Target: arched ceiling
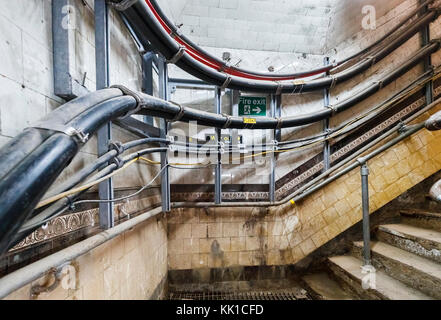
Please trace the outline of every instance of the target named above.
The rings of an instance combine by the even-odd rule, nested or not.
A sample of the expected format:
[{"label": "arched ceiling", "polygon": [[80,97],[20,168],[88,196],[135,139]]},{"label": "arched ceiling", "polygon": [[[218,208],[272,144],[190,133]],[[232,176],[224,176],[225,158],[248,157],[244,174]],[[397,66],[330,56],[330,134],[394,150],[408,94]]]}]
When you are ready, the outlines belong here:
[{"label": "arched ceiling", "polygon": [[377,18],[382,16],[403,2],[416,3],[417,0],[283,0],[158,0],[163,9],[177,25],[183,24],[182,31],[199,45],[207,47],[271,51],[276,52],[288,52],[321,54],[361,30],[362,10],[363,5],[374,5],[377,11]]}]

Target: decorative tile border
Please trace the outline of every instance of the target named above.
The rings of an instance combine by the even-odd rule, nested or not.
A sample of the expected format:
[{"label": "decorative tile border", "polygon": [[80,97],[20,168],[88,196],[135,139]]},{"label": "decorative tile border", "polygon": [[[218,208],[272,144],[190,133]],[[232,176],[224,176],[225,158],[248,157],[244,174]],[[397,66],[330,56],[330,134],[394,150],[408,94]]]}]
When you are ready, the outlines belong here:
[{"label": "decorative tile border", "polygon": [[[11,249],[9,252],[13,252],[24,249],[30,246],[40,243],[52,240],[60,236],[66,235],[72,232],[87,228],[91,231],[99,227],[99,208],[67,214],[53,219],[47,223],[47,225],[36,230]],[[137,213],[141,210],[147,210],[149,206],[152,206],[160,203],[160,196],[154,196],[142,199],[119,204],[115,206],[115,220],[119,221],[126,218]]]}]

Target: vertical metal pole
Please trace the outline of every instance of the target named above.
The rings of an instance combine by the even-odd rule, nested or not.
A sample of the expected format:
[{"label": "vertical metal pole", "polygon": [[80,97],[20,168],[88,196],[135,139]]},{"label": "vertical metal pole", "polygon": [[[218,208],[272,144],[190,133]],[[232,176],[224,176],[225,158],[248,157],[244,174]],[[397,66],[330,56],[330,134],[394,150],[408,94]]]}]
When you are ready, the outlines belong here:
[{"label": "vertical metal pole", "polygon": [[[277,99],[275,100],[276,106],[276,117],[281,117],[282,113],[281,115],[282,96],[280,95],[279,95],[275,97]],[[275,135],[276,141],[282,141],[282,130],[280,129],[276,129],[275,131]]]},{"label": "vertical metal pole", "polygon": [[[170,212],[171,208],[170,186],[168,160],[168,152],[161,152],[161,169],[163,170],[161,176],[161,194],[162,206],[163,212]],[[168,80],[168,70],[166,61],[162,58],[159,64],[159,89],[160,98],[169,101]],[[168,122],[164,119],[160,119],[160,138],[167,138],[168,132]],[[162,144],[162,148],[167,146]]]},{"label": "vertical metal pole", "polygon": [[[276,179],[275,175],[276,161],[276,157],[274,151],[271,155],[270,164],[270,172],[269,193],[269,201],[271,202],[275,202],[275,187]],[[272,117],[276,117],[276,108],[277,100],[275,95],[271,95],[270,110],[270,116]],[[273,138],[274,142],[277,141],[276,134],[277,136],[276,130],[274,130],[273,133]],[[276,147],[275,145],[274,148]]]},{"label": "vertical metal pole", "polygon": [[[220,128],[216,128],[216,138],[218,145],[218,159],[215,170],[215,204],[222,204],[222,158],[220,142],[221,143],[222,130]],[[215,91],[215,105],[217,114],[222,114],[222,92],[221,88],[217,87]]]},{"label": "vertical metal pole", "polygon": [[[105,88],[109,86],[109,41],[108,8],[105,0],[95,0],[94,6],[95,16],[95,37],[96,59],[96,88],[97,90]],[[110,228],[114,226],[114,209],[112,201],[107,203],[100,203],[99,207],[100,225],[101,228],[106,229]],[[97,136],[98,144],[98,157],[108,152],[109,141],[112,139],[112,125],[110,122],[98,130]],[[113,183],[112,179],[109,179],[99,184],[99,196],[101,200],[109,200],[113,199]]]},{"label": "vertical metal pole", "polygon": [[[147,94],[152,96],[153,94],[153,66],[154,54],[151,52],[147,52],[149,53],[145,53],[142,57],[142,88],[143,92]],[[145,116],[144,118],[144,122],[149,123],[147,124],[153,125],[153,117],[149,116]]]},{"label": "vertical metal pole", "polygon": [[[433,82],[431,81],[427,83],[425,88],[426,104],[427,105],[431,104],[433,101]],[[423,27],[422,32],[421,30],[422,40],[422,45],[423,47],[427,45],[430,41],[430,24],[426,25],[428,26]],[[432,60],[430,55],[428,55],[424,60],[424,72],[428,71],[433,68],[432,67]],[[422,12],[427,12],[429,8],[426,5],[426,8],[422,10],[424,11]],[[421,4],[422,3],[426,0],[420,0]]]},{"label": "vertical metal pole", "polygon": [[371,265],[370,239],[370,219],[369,212],[370,214],[369,203],[369,187],[368,183],[369,169],[365,161],[362,163],[361,170],[362,197],[363,224],[363,243],[364,241],[363,253],[364,265]]},{"label": "vertical metal pole", "polygon": [[[326,171],[330,169],[330,158],[331,152],[330,145],[329,141],[325,141],[324,144],[323,154],[324,160],[324,166],[323,170]],[[327,87],[325,90],[324,88],[324,105],[325,107],[329,107],[330,103],[330,91]],[[323,121],[323,129],[326,134],[329,130],[330,124],[330,119],[328,118]],[[324,64],[325,66],[329,65],[329,57],[325,57],[324,60]]]}]

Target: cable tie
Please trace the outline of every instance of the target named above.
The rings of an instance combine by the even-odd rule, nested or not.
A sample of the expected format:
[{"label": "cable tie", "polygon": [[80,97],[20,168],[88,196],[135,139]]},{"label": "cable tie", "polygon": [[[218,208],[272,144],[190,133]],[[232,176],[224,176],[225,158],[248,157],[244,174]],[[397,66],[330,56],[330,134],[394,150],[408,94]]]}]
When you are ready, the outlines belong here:
[{"label": "cable tie", "polygon": [[221,87],[221,88],[219,89],[224,90],[228,87],[232,80],[232,77],[231,76],[227,76],[226,80],[225,81]]},{"label": "cable tie", "polygon": [[227,120],[223,127],[223,129],[228,129],[232,122],[232,116],[226,114],[222,114],[223,116],[227,118]]},{"label": "cable tie", "polygon": [[169,64],[175,64],[182,58],[186,51],[185,47],[181,46],[179,50],[171,59],[166,61]]},{"label": "cable tie", "polygon": [[108,2],[110,6],[114,7],[116,10],[121,11],[125,11],[139,1],[137,0],[123,0],[118,3],[107,1]]}]

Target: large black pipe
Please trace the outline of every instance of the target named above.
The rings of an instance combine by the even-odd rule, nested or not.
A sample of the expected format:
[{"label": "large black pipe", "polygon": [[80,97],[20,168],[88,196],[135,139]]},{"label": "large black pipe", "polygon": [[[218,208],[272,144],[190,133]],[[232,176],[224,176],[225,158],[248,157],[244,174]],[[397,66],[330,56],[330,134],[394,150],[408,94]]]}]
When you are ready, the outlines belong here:
[{"label": "large black pipe", "polygon": [[[414,23],[404,32],[371,57],[364,60],[352,67],[331,77],[324,77],[319,79],[298,83],[280,83],[262,81],[244,80],[238,78],[232,77],[228,88],[250,92],[269,93],[275,93],[279,91],[283,93],[308,92],[329,88],[333,85],[346,81],[366,70],[370,68],[373,64],[377,63],[404,43],[420,31],[422,27],[427,25],[439,15],[435,12],[431,11]],[[169,60],[181,50],[176,41],[169,36],[156,19],[146,4],[142,0],[123,13],[132,26],[141,41],[146,41],[150,42]],[[214,70],[192,58],[188,53],[184,53],[181,59],[176,63],[180,68],[201,79],[222,87],[229,76]]]},{"label": "large black pipe", "polygon": [[172,33],[177,35],[193,48],[200,52],[205,56],[209,57],[216,62],[221,65],[224,69],[228,68],[252,75],[263,77],[286,78],[297,78],[316,73],[323,73],[332,70],[336,66],[340,66],[356,58],[361,57],[369,53],[373,49],[379,46],[383,42],[390,37],[405,25],[409,23],[410,19],[419,13],[425,7],[434,2],[434,0],[428,0],[421,4],[399,23],[376,41],[361,51],[348,57],[341,61],[335,62],[332,66],[328,66],[302,72],[282,74],[278,73],[258,72],[228,65],[222,60],[212,55],[204,49],[200,47],[185,35],[180,32],[178,28],[167,16],[159,5],[156,0],[150,0],[151,4],[162,19],[172,31]]}]

